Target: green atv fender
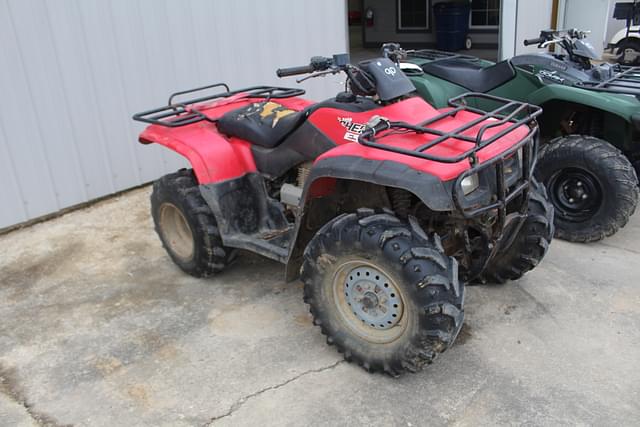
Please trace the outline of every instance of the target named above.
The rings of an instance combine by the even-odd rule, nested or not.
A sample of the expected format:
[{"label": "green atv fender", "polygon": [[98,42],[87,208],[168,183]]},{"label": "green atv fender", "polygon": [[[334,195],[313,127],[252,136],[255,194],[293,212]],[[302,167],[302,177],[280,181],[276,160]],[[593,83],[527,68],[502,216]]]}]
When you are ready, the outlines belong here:
[{"label": "green atv fender", "polygon": [[[640,102],[635,96],[583,89],[568,85],[544,81],[531,71],[516,67],[516,74],[512,79],[487,92],[491,95],[541,106],[544,111],[538,119],[542,144],[536,174],[545,185],[556,211],[556,236],[570,241],[583,242],[596,241],[613,234],[626,223],[635,210],[639,197],[638,182],[634,167],[640,172],[640,152],[638,138],[640,131]],[[408,76],[412,81],[419,95],[437,108],[448,107],[448,100],[470,90],[430,74],[407,72]],[[490,101],[483,101],[472,107],[487,110],[495,108]],[[485,68],[494,64],[487,61],[480,61]],[[424,60],[411,61],[420,66],[425,64]],[[586,165],[586,172],[575,164]]]},{"label": "green atv fender", "polygon": [[[634,122],[640,121],[640,103],[633,97],[626,95],[616,95],[592,91],[556,84],[551,84],[538,89],[530,93],[525,99],[529,103],[543,107],[544,112],[540,119],[541,130],[543,137],[551,138],[561,136],[559,129],[560,120],[568,105],[578,108],[588,107],[591,111],[602,113],[602,135],[606,140],[623,151],[632,151],[632,135],[634,128]],[[502,88],[497,88],[489,93],[500,96]]]},{"label": "green atv fender", "polygon": [[[508,82],[488,92],[489,94],[510,99],[526,102],[543,107],[544,111],[540,120],[543,137],[550,138],[560,136],[559,127],[562,113],[566,113],[568,104],[578,109],[585,109],[601,113],[603,118],[602,128],[603,138],[624,151],[632,151],[632,134],[635,129],[634,123],[640,124],[640,102],[633,96],[592,91],[558,84],[542,84],[537,76],[521,69],[516,68],[516,76]],[[423,74],[418,76],[413,75],[409,76],[417,90],[418,94],[428,102],[438,108],[448,107],[448,100],[469,91],[465,88],[429,74]]]}]

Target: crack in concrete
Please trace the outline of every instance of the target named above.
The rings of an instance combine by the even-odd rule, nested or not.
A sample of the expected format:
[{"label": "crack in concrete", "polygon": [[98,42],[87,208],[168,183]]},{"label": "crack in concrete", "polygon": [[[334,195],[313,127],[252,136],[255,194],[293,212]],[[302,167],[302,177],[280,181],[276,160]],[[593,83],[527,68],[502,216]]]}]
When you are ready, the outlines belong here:
[{"label": "crack in concrete", "polygon": [[0,365],[0,393],[8,397],[12,401],[24,408],[25,411],[28,415],[38,426],[45,427],[64,427],[58,423],[58,422],[48,415],[39,412],[34,409],[33,404],[29,403],[27,399],[18,386],[15,371],[6,369]]},{"label": "crack in concrete", "polygon": [[346,362],[345,360],[340,360],[330,365],[325,367],[305,371],[285,381],[272,386],[267,387],[242,397],[232,404],[230,408],[223,414],[213,417],[204,427],[210,427],[217,421],[231,415],[237,411],[249,400],[266,392],[276,390],[281,388],[307,375],[315,373],[319,373],[331,370]]},{"label": "crack in concrete", "polygon": [[612,244],[605,242],[600,241],[598,244],[606,247],[628,252],[635,254],[640,254],[640,251],[635,250],[633,249],[622,247]]}]

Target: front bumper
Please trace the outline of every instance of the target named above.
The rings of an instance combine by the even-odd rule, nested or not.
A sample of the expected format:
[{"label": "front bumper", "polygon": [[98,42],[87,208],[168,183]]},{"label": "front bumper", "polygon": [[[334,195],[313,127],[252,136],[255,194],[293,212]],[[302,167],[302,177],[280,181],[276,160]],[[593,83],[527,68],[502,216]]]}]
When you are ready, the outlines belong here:
[{"label": "front bumper", "polygon": [[[521,141],[499,156],[471,168],[456,179],[452,186],[452,197],[455,205],[465,218],[474,218],[489,212],[497,214],[499,224],[504,225],[507,214],[507,207],[516,199],[521,196],[522,204],[513,210],[523,214],[526,213],[528,196],[532,176],[535,165],[538,146],[538,131],[537,126]],[[478,175],[480,183],[478,188],[465,196],[462,183],[465,178],[474,174]]]}]

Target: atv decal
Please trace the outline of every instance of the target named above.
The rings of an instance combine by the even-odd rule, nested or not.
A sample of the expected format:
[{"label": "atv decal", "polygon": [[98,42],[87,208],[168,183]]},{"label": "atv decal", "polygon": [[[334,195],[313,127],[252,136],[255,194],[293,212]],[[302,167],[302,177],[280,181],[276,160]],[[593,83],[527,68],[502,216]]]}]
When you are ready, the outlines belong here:
[{"label": "atv decal", "polygon": [[246,116],[254,114],[258,114],[260,117],[262,122],[269,123],[272,128],[276,126],[280,119],[296,112],[295,110],[290,109],[279,103],[269,101],[267,102],[254,103],[252,109],[246,113]]},{"label": "atv decal", "polygon": [[544,79],[552,80],[553,81],[560,84],[564,83],[565,79],[559,76],[556,71],[540,70],[537,75],[537,77]]},{"label": "atv decal", "polygon": [[343,138],[348,141],[357,142],[360,135],[364,130],[367,124],[358,123],[354,123],[352,117],[338,117],[338,120],[342,126],[346,128],[347,132],[345,133]]}]

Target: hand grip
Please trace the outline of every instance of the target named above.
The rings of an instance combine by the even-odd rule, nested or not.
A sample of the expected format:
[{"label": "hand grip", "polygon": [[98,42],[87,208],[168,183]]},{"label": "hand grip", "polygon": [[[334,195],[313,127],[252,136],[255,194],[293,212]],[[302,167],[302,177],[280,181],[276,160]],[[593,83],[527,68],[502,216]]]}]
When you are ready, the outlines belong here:
[{"label": "hand grip", "polygon": [[279,77],[294,76],[292,75],[306,74],[314,72],[315,68],[311,65],[306,65],[304,66],[293,67],[287,68],[281,68],[276,71],[276,75]]},{"label": "hand grip", "polygon": [[524,40],[524,45],[527,46],[535,44],[539,44],[544,42],[545,41],[543,38],[539,37],[538,38],[532,39],[528,39]]}]

